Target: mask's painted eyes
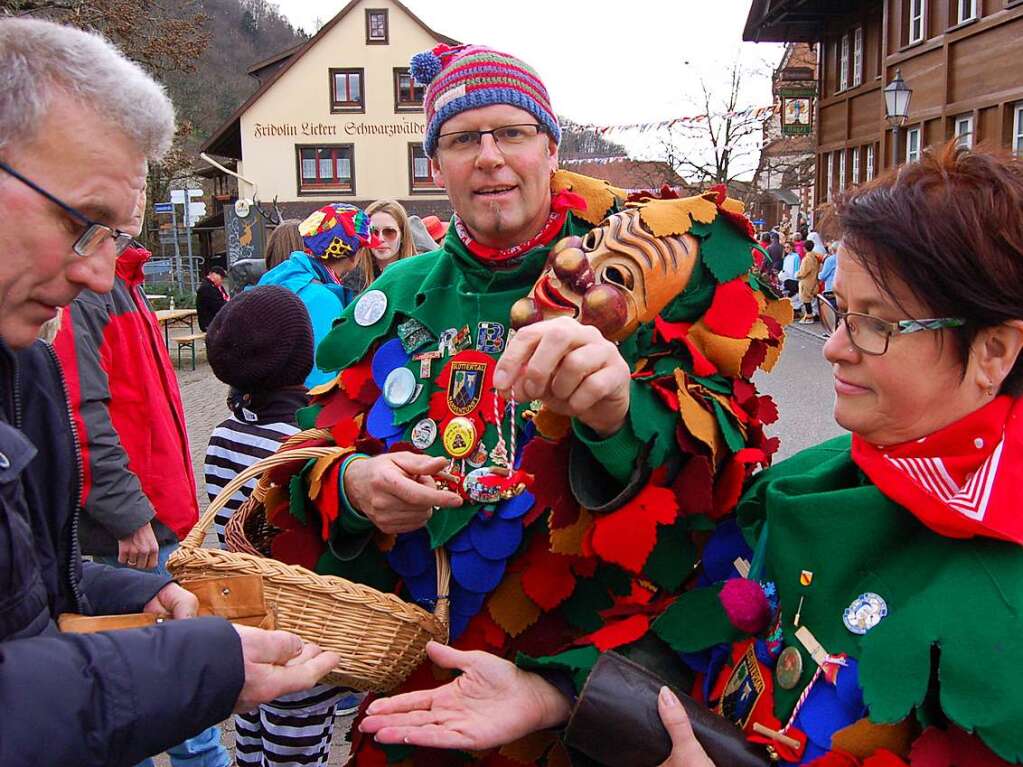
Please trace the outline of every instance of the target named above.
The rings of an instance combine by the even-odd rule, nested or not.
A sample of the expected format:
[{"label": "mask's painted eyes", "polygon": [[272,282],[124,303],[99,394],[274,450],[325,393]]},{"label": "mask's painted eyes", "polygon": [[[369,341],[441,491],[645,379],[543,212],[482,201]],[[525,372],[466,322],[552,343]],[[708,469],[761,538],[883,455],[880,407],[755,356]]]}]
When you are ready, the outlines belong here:
[{"label": "mask's painted eyes", "polygon": [[600,282],[612,284],[630,291],[635,287],[632,273],[627,270],[612,265],[608,265],[602,269]]},{"label": "mask's painted eyes", "polygon": [[589,231],[583,239],[583,249],[588,252],[595,250],[599,245],[603,237],[603,229],[597,228]]}]

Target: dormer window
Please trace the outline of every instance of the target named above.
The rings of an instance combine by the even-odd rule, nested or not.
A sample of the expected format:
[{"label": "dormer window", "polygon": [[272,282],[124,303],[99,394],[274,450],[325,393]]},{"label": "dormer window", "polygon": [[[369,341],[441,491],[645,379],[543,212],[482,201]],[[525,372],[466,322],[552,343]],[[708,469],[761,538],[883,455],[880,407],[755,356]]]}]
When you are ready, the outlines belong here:
[{"label": "dormer window", "polygon": [[366,40],[367,44],[387,44],[389,41],[388,18],[388,9],[366,9]]}]

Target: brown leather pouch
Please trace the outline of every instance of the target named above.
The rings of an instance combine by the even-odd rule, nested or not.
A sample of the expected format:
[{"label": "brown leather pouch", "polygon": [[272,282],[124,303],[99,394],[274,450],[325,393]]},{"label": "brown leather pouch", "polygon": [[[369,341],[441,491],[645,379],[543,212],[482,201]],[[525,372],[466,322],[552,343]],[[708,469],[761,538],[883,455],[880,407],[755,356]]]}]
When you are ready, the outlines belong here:
[{"label": "brown leather pouch", "polygon": [[145,613],[98,616],[89,616],[72,613],[63,613],[58,616],[57,624],[60,631],[66,633],[90,633],[147,627],[159,622],[156,615]]},{"label": "brown leather pouch", "polygon": [[261,575],[248,575],[226,576],[188,580],[180,582],[181,586],[195,595],[199,601],[199,616],[221,616],[233,623],[267,629],[273,629],[276,625],[275,615],[266,604]]},{"label": "brown leather pouch", "polygon": [[[660,688],[666,683],[643,667],[615,652],[606,652],[599,658],[587,680],[565,731],[565,743],[598,764],[609,766],[655,767],[667,759],[671,751],[671,741],[660,720],[657,703]],[[747,741],[741,730],[682,691],[672,688],[688,713],[696,737],[714,763],[723,767],[766,767],[772,763],[765,750]]]}]

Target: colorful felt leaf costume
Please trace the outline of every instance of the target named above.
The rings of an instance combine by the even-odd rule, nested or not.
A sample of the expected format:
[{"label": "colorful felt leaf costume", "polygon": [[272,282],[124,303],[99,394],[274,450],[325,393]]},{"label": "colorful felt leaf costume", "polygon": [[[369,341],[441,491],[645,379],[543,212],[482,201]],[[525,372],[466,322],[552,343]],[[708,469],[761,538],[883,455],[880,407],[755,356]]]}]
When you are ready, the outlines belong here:
[{"label": "colorful felt leaf costume", "polygon": [[[367,455],[406,449],[452,458],[452,470],[464,476],[506,451],[509,473],[529,489],[435,513],[423,529],[396,537],[379,534],[342,499],[338,482],[344,457],[310,464],[292,477],[277,477],[281,491],[269,516],[282,527],[310,531],[295,548],[309,561],[308,541],[320,537],[316,570],[392,590],[430,610],[437,600],[434,548],[445,547],[451,566],[451,638],[457,647],[482,649],[542,666],[547,660],[579,682],[600,653],[650,635],[651,625],[692,571],[696,553],[691,536],[733,510],[744,482],[757,467],[768,465],[777,445],[763,431],[778,415],[770,398],[758,394],[751,380],[757,369],[769,370],[779,357],[791,308],[768,293],[755,276],[752,231],[739,203],[718,190],[690,199],[635,200],[648,238],[686,235],[700,246],[686,285],[654,318],[620,341],[620,351],[633,369],[627,426],[607,440],[532,403],[506,403],[492,388],[493,369],[508,340],[510,307],[529,292],[546,266],[552,242],[532,248],[512,265],[487,265],[468,251],[453,226],[440,250],[391,265],[364,295],[348,307],[316,354],[320,367],[340,371],[336,380],[313,391],[313,404],[299,415],[302,427],[326,430],[336,444]],[[558,171],[551,182],[556,202],[586,209],[566,213],[559,236],[584,235],[630,203],[624,193],[594,179]],[[565,764],[565,755],[553,737],[543,736],[477,758],[479,764]],[[448,756],[387,747],[386,761],[438,765]],[[384,762],[379,746],[357,743],[357,764]],[[438,678],[422,668],[407,686],[435,686]],[[489,493],[484,476],[473,492]]]}]

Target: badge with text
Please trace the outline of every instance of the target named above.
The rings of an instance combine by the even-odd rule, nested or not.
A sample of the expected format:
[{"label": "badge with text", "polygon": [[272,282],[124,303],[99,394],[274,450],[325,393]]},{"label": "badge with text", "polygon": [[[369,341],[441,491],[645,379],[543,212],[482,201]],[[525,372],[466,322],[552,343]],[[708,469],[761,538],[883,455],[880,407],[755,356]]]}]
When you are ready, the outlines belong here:
[{"label": "badge with text", "polygon": [[476,344],[476,350],[491,354],[499,354],[504,350],[505,344],[505,328],[502,324],[494,322],[479,322],[478,326]]},{"label": "badge with text", "polygon": [[480,361],[465,361],[456,359],[451,362],[446,401],[449,411],[455,416],[463,416],[472,412],[479,406],[484,390],[484,386],[487,370],[487,363]]},{"label": "badge with text", "polygon": [[462,459],[469,455],[475,447],[478,439],[475,423],[471,419],[463,417],[455,417],[446,426],[442,436],[444,448],[448,455],[456,459]]},{"label": "badge with text", "polygon": [[763,694],[766,686],[754,649],[754,645],[750,643],[746,650],[737,661],[728,679],[717,708],[718,713],[742,728],[746,726],[758,701]]},{"label": "badge with text", "polygon": [[374,289],[363,293],[357,302],[353,313],[356,323],[361,326],[370,326],[379,321],[384,315],[387,309],[388,301],[386,294],[379,290]]}]

